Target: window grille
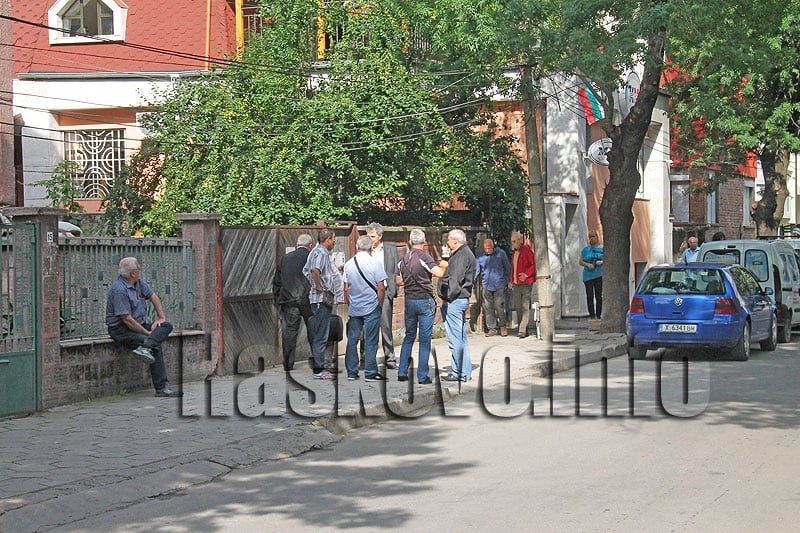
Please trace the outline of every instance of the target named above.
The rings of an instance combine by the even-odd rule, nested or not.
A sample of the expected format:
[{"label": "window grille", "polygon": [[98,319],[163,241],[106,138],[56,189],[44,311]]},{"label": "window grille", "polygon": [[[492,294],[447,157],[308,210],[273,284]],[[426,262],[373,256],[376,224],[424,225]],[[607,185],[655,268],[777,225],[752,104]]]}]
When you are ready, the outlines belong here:
[{"label": "window grille", "polygon": [[65,160],[77,162],[80,168],[74,176],[82,192],[80,199],[101,199],[105,198],[115,179],[121,173],[125,160],[125,129],[113,129],[111,130],[81,130],[64,132],[65,148]]}]

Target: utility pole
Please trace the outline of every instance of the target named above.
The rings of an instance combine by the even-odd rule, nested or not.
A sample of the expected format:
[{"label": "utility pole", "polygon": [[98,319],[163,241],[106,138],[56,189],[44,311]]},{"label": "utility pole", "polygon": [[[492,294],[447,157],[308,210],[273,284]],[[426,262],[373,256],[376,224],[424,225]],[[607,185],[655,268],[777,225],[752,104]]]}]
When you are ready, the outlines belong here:
[{"label": "utility pole", "polygon": [[545,209],[542,171],[539,147],[540,146],[536,113],[540,100],[537,89],[534,87],[531,66],[525,64],[522,68],[522,77],[520,89],[523,104],[529,186],[534,249],[537,276],[536,287],[539,306],[542,336],[545,341],[552,342],[555,330],[553,295],[550,270],[548,240]]}]

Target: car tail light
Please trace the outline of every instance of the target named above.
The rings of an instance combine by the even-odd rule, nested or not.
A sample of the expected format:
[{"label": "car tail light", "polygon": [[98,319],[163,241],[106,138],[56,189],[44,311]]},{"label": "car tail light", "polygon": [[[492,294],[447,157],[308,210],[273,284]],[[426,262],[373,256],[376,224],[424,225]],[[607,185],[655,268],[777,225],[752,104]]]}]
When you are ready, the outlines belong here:
[{"label": "car tail light", "polygon": [[634,297],[631,301],[629,312],[631,314],[644,314],[644,309],[643,300],[638,297]]},{"label": "car tail light", "polygon": [[738,313],[732,299],[728,298],[719,298],[716,302],[715,310],[715,314],[729,315]]}]

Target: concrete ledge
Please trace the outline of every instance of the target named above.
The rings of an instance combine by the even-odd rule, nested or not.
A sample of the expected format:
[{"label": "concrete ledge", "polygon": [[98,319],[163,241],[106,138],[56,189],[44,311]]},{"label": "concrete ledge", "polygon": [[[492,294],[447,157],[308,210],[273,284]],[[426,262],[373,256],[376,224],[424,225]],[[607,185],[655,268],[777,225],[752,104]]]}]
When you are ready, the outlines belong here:
[{"label": "concrete ledge", "polygon": [[[87,344],[94,344],[113,343],[115,342],[109,335],[105,334],[106,335],[89,336],[76,339],[71,339],[61,340],[60,343],[61,348],[70,348],[79,346],[83,346]],[[186,337],[199,335],[203,335],[206,333],[201,330],[189,329],[181,330],[175,329],[170,333],[170,338],[179,336]]]},{"label": "concrete ledge", "polygon": [[[112,396],[140,390],[153,389],[149,367],[130,354],[128,350],[106,335],[95,336],[61,341],[57,357],[44,360],[42,368],[42,402],[44,408]],[[165,361],[170,382],[178,387],[182,382],[201,380],[213,372],[217,362],[210,358],[210,341],[208,333],[198,330],[176,330],[169,336],[163,346]]]}]

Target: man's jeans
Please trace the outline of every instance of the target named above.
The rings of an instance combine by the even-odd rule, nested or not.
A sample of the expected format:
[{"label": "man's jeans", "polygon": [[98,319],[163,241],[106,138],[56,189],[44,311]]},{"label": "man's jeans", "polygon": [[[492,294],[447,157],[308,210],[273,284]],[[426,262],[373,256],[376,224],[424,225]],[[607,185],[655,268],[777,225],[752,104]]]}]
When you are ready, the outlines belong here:
[{"label": "man's jeans", "polygon": [[505,292],[505,287],[495,291],[490,291],[484,288],[483,291],[483,307],[485,324],[489,331],[497,332],[499,328],[506,327]]},{"label": "man's jeans", "polygon": [[429,360],[433,327],[436,308],[434,299],[425,300],[405,300],[405,335],[401,349],[398,376],[407,376],[411,357],[412,346],[419,330],[419,354],[417,372],[418,381],[424,381],[429,375]]},{"label": "man's jeans", "polygon": [[451,351],[451,374],[457,376],[460,380],[465,381],[471,379],[472,369],[469,347],[467,341],[467,330],[465,317],[469,302],[469,298],[460,298],[448,303],[445,318],[445,326],[448,344]]},{"label": "man's jeans", "polygon": [[330,324],[330,318],[334,309],[323,304],[316,303],[311,305],[312,315],[310,322],[311,330],[311,351],[314,359],[313,366],[313,373],[319,373],[325,370],[325,354],[328,341]]},{"label": "man's jeans", "polygon": [[[111,338],[132,350],[140,346],[150,349],[155,361],[150,366],[151,377],[153,385],[156,390],[160,390],[169,384],[167,372],[165,366],[161,345],[166,339],[172,331],[173,327],[170,323],[164,322],[148,335],[133,331],[129,329],[123,324],[108,327],[108,331]],[[149,331],[151,326],[150,322],[141,325]]]},{"label": "man's jeans", "polygon": [[297,342],[297,338],[300,327],[301,320],[305,323],[309,345],[311,344],[311,331],[309,321],[311,314],[310,305],[306,302],[305,304],[289,303],[282,304],[280,310],[282,325],[281,332],[282,344],[283,366],[284,370],[291,370],[295,362],[295,357]]},{"label": "man's jeans", "polygon": [[345,365],[348,377],[354,377],[358,375],[358,344],[363,329],[365,344],[364,352],[365,360],[365,376],[372,376],[378,373],[378,367],[376,358],[380,331],[381,313],[381,307],[376,306],[374,310],[365,316],[350,316],[347,325],[347,344],[345,356]]}]

